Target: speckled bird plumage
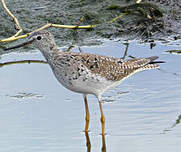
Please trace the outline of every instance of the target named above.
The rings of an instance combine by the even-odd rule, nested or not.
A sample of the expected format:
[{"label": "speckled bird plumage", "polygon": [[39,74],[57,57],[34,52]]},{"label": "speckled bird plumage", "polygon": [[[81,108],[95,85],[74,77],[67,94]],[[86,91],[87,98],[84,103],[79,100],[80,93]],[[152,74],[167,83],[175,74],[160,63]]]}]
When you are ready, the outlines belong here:
[{"label": "speckled bird plumage", "polygon": [[142,71],[148,69],[158,68],[160,66],[156,64],[149,64],[153,61],[159,57],[140,58],[136,59],[127,60],[99,55],[92,54],[86,53],[68,52],[64,52],[59,49],[56,45],[51,34],[47,31],[41,31],[33,34],[30,38],[36,39],[39,34],[42,36],[42,40],[39,40],[45,43],[40,43],[35,39],[34,45],[39,48],[47,60],[51,67],[56,77],[61,84],[67,88],[73,91],[85,94],[93,94],[99,97],[103,93],[110,88],[120,84],[122,80],[137,72]]},{"label": "speckled bird plumage", "polygon": [[102,135],[105,136],[105,118],[102,105],[101,99],[101,95],[107,90],[118,85],[126,78],[140,71],[149,69],[160,68],[156,63],[163,63],[159,61],[154,61],[159,57],[153,56],[153,57],[133,59],[127,60],[99,55],[86,53],[64,52],[59,49],[55,43],[53,36],[50,32],[46,31],[38,31],[40,32],[35,32],[30,36],[29,41],[7,49],[7,50],[23,46],[31,43],[40,50],[46,59],[57,79],[63,86],[75,92],[82,93],[84,97],[86,116],[86,121],[85,130],[88,134],[90,116],[89,112],[87,96],[89,94],[93,94],[98,98],[101,115],[102,131]]},{"label": "speckled bird plumage", "polygon": [[148,69],[156,68],[159,66],[154,64],[149,64],[149,62],[156,58],[155,57],[144,59],[123,60],[121,59],[97,55],[84,53],[77,53],[73,52],[69,53],[61,52],[57,52],[59,53],[54,54],[51,59],[52,60],[50,64],[52,68],[55,75],[59,81],[61,83],[67,88],[73,91],[85,94],[93,94],[97,96],[98,96],[103,93],[108,89],[111,87],[118,85],[122,80],[126,78],[132,74],[136,73],[136,72]]}]

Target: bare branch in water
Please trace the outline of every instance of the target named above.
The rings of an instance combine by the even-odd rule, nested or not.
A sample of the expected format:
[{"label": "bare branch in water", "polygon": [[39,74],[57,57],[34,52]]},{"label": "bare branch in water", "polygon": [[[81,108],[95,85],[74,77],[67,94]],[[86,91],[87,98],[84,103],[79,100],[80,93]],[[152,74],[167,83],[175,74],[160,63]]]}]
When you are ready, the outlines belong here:
[{"label": "bare branch in water", "polygon": [[38,63],[47,64],[47,62],[43,60],[22,60],[20,61],[14,61],[8,62],[0,63],[0,67],[7,66],[7,65],[20,64],[29,63],[27,64],[34,63]]}]

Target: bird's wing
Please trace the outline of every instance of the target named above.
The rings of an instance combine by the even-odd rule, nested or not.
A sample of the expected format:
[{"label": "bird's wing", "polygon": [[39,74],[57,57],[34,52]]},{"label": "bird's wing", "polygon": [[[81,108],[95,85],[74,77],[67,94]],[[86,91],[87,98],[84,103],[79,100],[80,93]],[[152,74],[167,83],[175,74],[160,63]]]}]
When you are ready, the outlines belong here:
[{"label": "bird's wing", "polygon": [[148,64],[152,61],[156,59],[152,58],[141,58],[137,59],[125,60],[117,58],[110,57],[99,55],[84,53],[77,53],[73,52],[71,53],[70,53],[76,60],[81,61],[81,65],[82,64],[89,70],[93,73],[101,76],[104,77],[109,80],[113,81],[117,81],[121,80],[129,75],[133,73],[137,70],[143,68],[143,70],[145,70],[143,67]]}]

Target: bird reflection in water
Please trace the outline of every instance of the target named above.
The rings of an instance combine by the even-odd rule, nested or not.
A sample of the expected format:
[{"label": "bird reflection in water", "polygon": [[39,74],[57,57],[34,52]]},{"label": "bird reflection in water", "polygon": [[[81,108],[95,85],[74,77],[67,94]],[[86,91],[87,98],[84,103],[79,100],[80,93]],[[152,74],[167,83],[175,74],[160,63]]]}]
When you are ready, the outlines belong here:
[{"label": "bird reflection in water", "polygon": [[[85,132],[86,142],[87,152],[91,152],[91,143],[90,139],[89,134],[88,132]],[[101,150],[102,152],[106,152],[106,146],[105,135],[101,134],[102,138],[102,146]]]}]

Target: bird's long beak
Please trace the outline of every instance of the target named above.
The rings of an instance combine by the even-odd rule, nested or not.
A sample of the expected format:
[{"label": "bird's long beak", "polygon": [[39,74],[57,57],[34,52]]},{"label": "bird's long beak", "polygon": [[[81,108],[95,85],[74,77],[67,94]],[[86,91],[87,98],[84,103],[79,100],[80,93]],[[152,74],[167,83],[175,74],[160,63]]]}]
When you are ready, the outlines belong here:
[{"label": "bird's long beak", "polygon": [[22,43],[12,47],[6,48],[4,49],[5,51],[17,48],[27,45],[31,44],[34,40],[33,38],[32,40],[30,40],[26,42]]}]

